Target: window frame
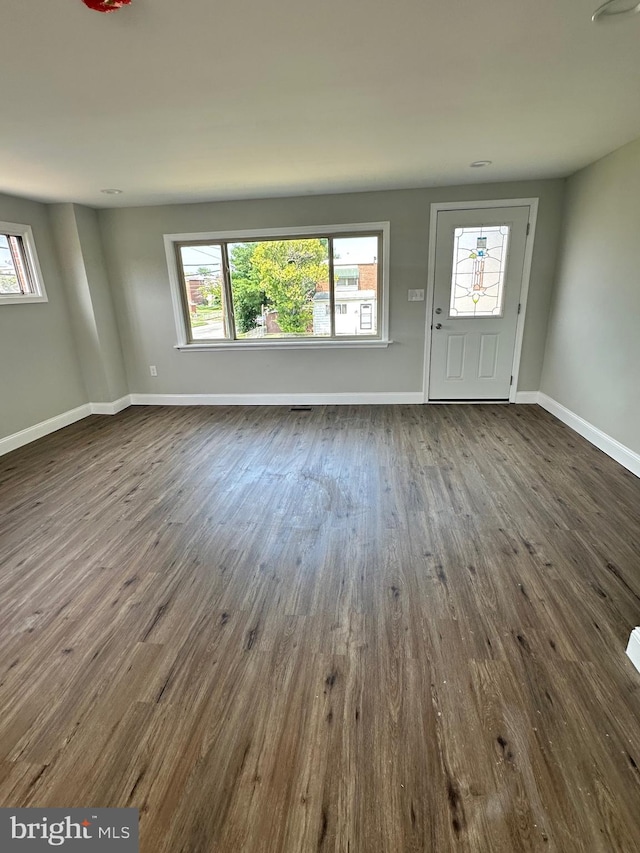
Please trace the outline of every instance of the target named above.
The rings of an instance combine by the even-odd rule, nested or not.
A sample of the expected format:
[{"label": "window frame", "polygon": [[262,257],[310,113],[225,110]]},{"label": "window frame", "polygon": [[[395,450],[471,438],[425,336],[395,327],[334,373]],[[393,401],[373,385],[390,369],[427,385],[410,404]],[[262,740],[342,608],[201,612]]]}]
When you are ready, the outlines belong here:
[{"label": "window frame", "polygon": [[21,238],[24,251],[24,260],[27,273],[34,288],[34,292],[28,293],[0,294],[0,306],[12,304],[46,303],[48,299],[37,254],[33,233],[30,225],[0,221],[0,234]]},{"label": "window frame", "polygon": [[[343,224],[326,226],[298,226],[263,229],[251,229],[173,234],[163,234],[177,338],[176,349],[183,351],[286,349],[325,348],[360,348],[385,347],[389,345],[389,259],[390,223],[386,221]],[[226,339],[195,341],[191,338],[183,283],[179,260],[180,245],[209,241],[222,244],[223,262],[227,271],[223,276],[224,287],[231,287],[228,271],[227,244],[235,242],[257,242],[270,240],[331,237],[335,239],[373,235],[380,235],[381,256],[378,260],[378,333],[374,335],[284,338]],[[335,286],[330,286],[330,307],[333,311]],[[333,257],[329,258],[330,280],[333,268]]]}]

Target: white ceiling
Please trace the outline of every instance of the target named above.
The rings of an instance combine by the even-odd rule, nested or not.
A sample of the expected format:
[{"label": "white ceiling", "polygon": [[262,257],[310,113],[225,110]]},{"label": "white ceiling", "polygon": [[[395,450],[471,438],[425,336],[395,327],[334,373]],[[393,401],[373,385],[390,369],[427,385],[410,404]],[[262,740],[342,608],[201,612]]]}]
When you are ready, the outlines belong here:
[{"label": "white ceiling", "polygon": [[[589,17],[600,0],[345,0],[132,0],[132,5],[107,16],[88,10],[80,0],[1,0],[0,67],[3,95],[0,117],[0,190],[45,200],[77,201],[98,207],[451,184],[567,175],[640,134],[640,17],[593,26]],[[470,169],[470,161],[492,159],[490,168]],[[100,188],[123,188],[123,196],[104,196]]]}]

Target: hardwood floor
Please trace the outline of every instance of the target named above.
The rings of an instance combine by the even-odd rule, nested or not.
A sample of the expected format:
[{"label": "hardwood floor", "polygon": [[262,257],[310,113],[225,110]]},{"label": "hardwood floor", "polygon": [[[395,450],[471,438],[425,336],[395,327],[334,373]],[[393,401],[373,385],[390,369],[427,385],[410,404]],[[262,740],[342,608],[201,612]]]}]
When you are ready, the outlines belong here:
[{"label": "hardwood floor", "polygon": [[142,853],[414,853],[545,851],[603,853],[640,849],[640,677],[623,653],[630,629],[640,623],[640,481],[536,406],[320,407],[304,413],[281,408],[132,408],[114,417],[93,417],[0,459],[0,806],[135,806],[140,808]]}]

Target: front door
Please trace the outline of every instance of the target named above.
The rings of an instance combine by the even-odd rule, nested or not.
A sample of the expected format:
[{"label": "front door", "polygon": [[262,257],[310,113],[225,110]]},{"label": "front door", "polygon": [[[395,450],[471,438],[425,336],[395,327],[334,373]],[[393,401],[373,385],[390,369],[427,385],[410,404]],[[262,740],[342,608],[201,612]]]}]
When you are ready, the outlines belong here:
[{"label": "front door", "polygon": [[435,251],[435,280],[432,323],[429,400],[508,400],[509,396],[530,208],[524,206],[465,210],[439,211],[437,215]]}]

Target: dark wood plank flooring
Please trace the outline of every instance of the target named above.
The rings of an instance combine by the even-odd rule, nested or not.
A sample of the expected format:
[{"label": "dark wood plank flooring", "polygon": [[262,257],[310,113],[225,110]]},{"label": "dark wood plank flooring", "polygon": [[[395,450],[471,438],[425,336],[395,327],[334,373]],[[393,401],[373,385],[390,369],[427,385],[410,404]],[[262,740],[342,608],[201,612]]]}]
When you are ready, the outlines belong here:
[{"label": "dark wood plank flooring", "polygon": [[142,853],[411,853],[548,851],[602,853],[640,850],[640,677],[623,653],[630,630],[640,623],[640,481],[536,406],[320,407],[304,413],[281,408],[132,408],[115,417],[93,417],[0,459],[0,806],[139,806]]}]

